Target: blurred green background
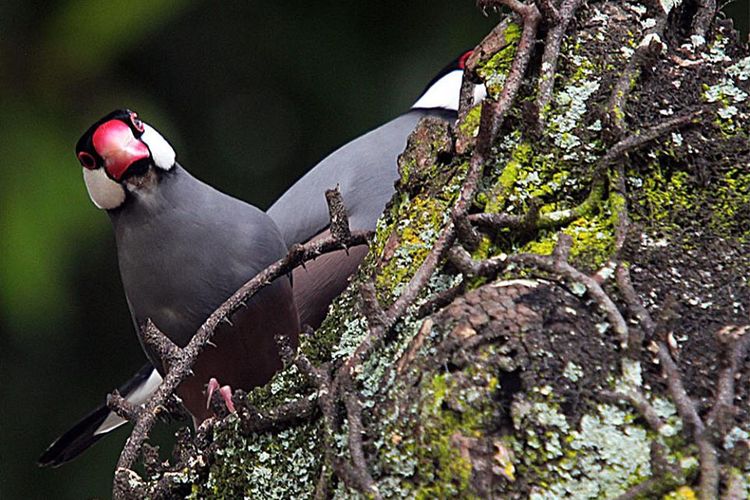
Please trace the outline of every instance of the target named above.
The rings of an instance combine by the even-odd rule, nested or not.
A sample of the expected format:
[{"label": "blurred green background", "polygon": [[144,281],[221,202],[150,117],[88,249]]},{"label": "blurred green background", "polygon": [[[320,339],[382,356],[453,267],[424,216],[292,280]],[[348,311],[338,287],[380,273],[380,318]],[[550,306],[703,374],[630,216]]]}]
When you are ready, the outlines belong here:
[{"label": "blurred green background", "polygon": [[[313,2],[298,0],[279,2],[207,2],[132,0],[128,2],[4,0],[0,4],[0,423],[0,499],[109,497],[112,470],[127,432],[122,429],[72,463],[57,469],[38,469],[34,461],[47,445],[143,363],[120,286],[113,240],[107,217],[89,202],[72,149],[79,136],[91,123],[114,108],[130,106],[174,144],[184,167],[224,191],[265,208],[293,181],[333,148],[406,110],[436,71],[487,33],[494,23],[475,10],[472,0],[446,1]],[[745,0],[729,6],[738,22],[747,26],[747,4]]]}]

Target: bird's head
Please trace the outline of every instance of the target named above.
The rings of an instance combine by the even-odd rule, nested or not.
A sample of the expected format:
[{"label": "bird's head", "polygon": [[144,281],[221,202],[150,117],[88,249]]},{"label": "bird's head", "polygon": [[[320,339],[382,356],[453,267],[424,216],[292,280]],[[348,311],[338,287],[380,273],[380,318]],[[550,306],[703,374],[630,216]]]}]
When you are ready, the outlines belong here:
[{"label": "bird's head", "polygon": [[[427,85],[418,99],[413,105],[411,109],[444,109],[452,111],[458,111],[463,75],[467,60],[472,56],[474,50],[467,50],[442,69]],[[486,95],[486,87],[482,84],[474,85],[474,103],[481,101]]]},{"label": "bird's head", "polygon": [[145,180],[159,171],[169,171],[175,164],[176,154],[168,142],[153,128],[139,119],[135,112],[125,109],[113,111],[96,122],[82,135],[76,146],[76,155],[83,168],[83,176],[90,198],[98,208],[110,210],[117,208],[123,204],[127,196],[127,192],[141,189]]}]

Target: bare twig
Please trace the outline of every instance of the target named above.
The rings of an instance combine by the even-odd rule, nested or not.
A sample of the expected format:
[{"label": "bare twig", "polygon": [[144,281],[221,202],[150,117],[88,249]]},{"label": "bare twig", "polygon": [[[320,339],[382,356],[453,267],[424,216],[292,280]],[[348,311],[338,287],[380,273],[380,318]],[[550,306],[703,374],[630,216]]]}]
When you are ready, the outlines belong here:
[{"label": "bare twig", "polygon": [[[491,120],[488,132],[491,140],[480,144],[479,139],[470,166],[470,173],[477,168],[475,164],[480,163],[479,167],[482,167],[494,139],[519,90],[528,65],[536,38],[538,26],[541,17],[537,8],[532,4],[525,4],[517,0],[499,0],[502,4],[506,5],[523,19],[523,28],[514,59],[505,81],[502,92],[497,101],[492,102],[492,108],[488,116]],[[466,208],[460,204],[456,207],[460,209]]]},{"label": "bare twig", "polygon": [[335,188],[326,190],[325,195],[328,206],[330,222],[330,229],[331,233],[336,240],[346,245],[352,237],[349,225],[348,217],[344,203],[338,185]]},{"label": "bare twig", "polygon": [[[536,107],[538,115],[538,125],[541,130],[548,107],[551,102],[561,45],[564,35],[582,0],[565,0],[559,11],[554,10],[553,14],[545,13],[545,18],[554,15],[554,22],[546,37],[545,48],[542,58],[541,72],[539,79],[539,87],[536,102]],[[541,4],[548,4],[550,0],[541,0]]]},{"label": "bare twig", "polygon": [[474,261],[466,252],[459,249],[453,250],[450,254],[451,261],[460,269],[471,274],[483,276],[495,276],[511,263],[530,266],[543,270],[563,279],[583,285],[589,295],[606,315],[622,346],[627,346],[628,336],[628,329],[624,319],[614,303],[598,282],[586,274],[581,272],[568,263],[566,257],[571,244],[571,236],[561,233],[558,237],[558,241],[555,251],[552,256],[546,256],[534,254],[503,255],[480,261]]},{"label": "bare twig", "polygon": [[647,32],[628,62],[620,77],[615,83],[612,89],[608,105],[608,117],[610,125],[614,130],[615,135],[621,135],[624,130],[625,105],[632,88],[640,73],[641,65],[652,55],[658,53],[664,45],[661,40],[666,22],[666,16],[662,15],[657,21],[656,25]]},{"label": "bare twig", "polygon": [[[712,499],[718,497],[720,477],[720,473],[717,450],[705,425],[699,414],[697,404],[689,396],[683,384],[680,371],[673,359],[668,346],[662,339],[656,342],[658,349],[657,356],[661,365],[671,397],[683,422],[691,428],[693,437],[699,451],[700,471],[700,499]],[[647,335],[654,336],[656,324],[637,296],[630,280],[628,271],[626,267],[620,266],[617,271],[617,279],[618,285],[629,308],[639,320]],[[726,389],[720,389],[717,397],[725,397]]]},{"label": "bare twig", "polygon": [[507,262],[508,256],[504,254],[479,261],[473,259],[469,253],[464,249],[458,246],[451,249],[448,255],[449,260],[461,272],[469,276],[478,276],[494,278],[507,267]]},{"label": "bare twig", "polygon": [[383,327],[387,321],[383,310],[378,301],[374,282],[372,280],[368,280],[360,286],[360,296],[364,315],[368,322],[371,328],[376,327]]},{"label": "bare twig", "polygon": [[[622,315],[610,297],[593,278],[575,268],[565,260],[561,260],[544,256],[532,254],[521,254],[508,256],[508,262],[529,265],[556,275],[572,282],[582,284],[591,298],[595,301],[607,318],[619,340],[622,348],[627,347],[629,335],[627,325]],[[561,233],[558,237],[558,244],[570,240],[570,236]]]},{"label": "bare twig", "polygon": [[476,214],[471,214],[467,217],[470,222],[475,223],[478,227],[495,231],[502,228],[517,229],[525,228],[526,224],[526,217],[504,213],[478,213]]},{"label": "bare twig", "polygon": [[625,392],[615,391],[604,391],[600,393],[601,397],[611,402],[619,402],[623,401],[628,403],[635,408],[653,430],[658,433],[661,433],[665,425],[665,423],[658,414],[654,408],[644,396],[638,391],[629,389]]},{"label": "bare twig", "polygon": [[696,42],[697,45],[701,45],[707,42],[705,38],[712,23],[716,15],[718,9],[716,0],[697,0],[698,8],[693,18],[691,26],[692,34],[695,36],[700,37]]},{"label": "bare twig", "polygon": [[[140,449],[156,420],[159,409],[167,400],[177,387],[191,372],[191,367],[210,340],[217,326],[263,287],[269,284],[275,279],[285,275],[301,263],[308,261],[324,253],[342,249],[344,244],[332,236],[303,245],[296,245],[287,256],[266,268],[247,282],[209,316],[190,341],[181,351],[181,355],[169,368],[162,383],[151,398],[146,402],[135,423],[134,428],[125,445],[118,461],[113,488],[113,496],[120,497],[125,494],[125,490],[120,489],[124,483],[118,480],[123,471],[130,469],[138,456]],[[373,232],[353,232],[348,243],[352,245],[365,244]]]},{"label": "bare twig", "polygon": [[348,444],[349,450],[356,473],[357,482],[359,483],[359,490],[368,495],[373,495],[376,500],[381,498],[374,480],[368,471],[362,443],[362,435],[364,432],[361,416],[361,407],[353,387],[351,387],[343,397],[347,412],[347,420],[349,425],[348,440]]},{"label": "bare twig", "polygon": [[721,329],[717,335],[719,341],[725,344],[723,360],[724,366],[720,372],[714,404],[706,419],[706,426],[711,430],[720,430],[716,428],[724,425],[725,418],[730,415],[734,408],[735,386],[735,378],[750,348],[750,326],[746,325],[741,327],[730,326]]},{"label": "bare twig", "polygon": [[439,293],[434,296],[428,301],[422,304],[416,312],[415,317],[419,319],[433,313],[443,307],[451,303],[454,299],[462,294],[465,290],[465,283],[461,281],[461,283]]},{"label": "bare twig", "polygon": [[234,397],[235,405],[238,409],[241,430],[245,434],[260,433],[288,428],[302,422],[308,421],[316,415],[317,403],[317,397],[313,395],[282,404],[271,409],[262,411],[248,404],[246,399],[247,395],[240,391],[235,391]]},{"label": "bare twig", "polygon": [[599,160],[598,165],[605,166],[612,164],[618,158],[627,153],[634,151],[638,149],[647,143],[660,137],[667,133],[692,123],[704,113],[704,109],[701,108],[673,118],[660,123],[656,125],[637,132],[619,141],[611,147],[603,157]]},{"label": "bare twig", "polygon": [[711,440],[703,422],[698,413],[697,405],[689,396],[684,387],[679,369],[676,365],[665,342],[659,340],[657,344],[659,348],[657,355],[666,378],[667,385],[678,412],[684,422],[691,426],[694,440],[698,447],[701,473],[700,486],[700,499],[712,499],[718,497],[720,477],[717,451]]},{"label": "bare twig", "polygon": [[535,0],[535,4],[541,13],[545,22],[552,26],[556,25],[560,20],[560,14],[554,4],[553,0]]},{"label": "bare twig", "polygon": [[118,390],[114,390],[113,392],[107,395],[106,403],[108,408],[122,418],[129,421],[133,421],[138,417],[139,409],[136,405],[134,405],[121,396]]},{"label": "bare twig", "polygon": [[144,343],[155,351],[157,355],[162,362],[165,369],[167,369],[179,360],[182,353],[180,348],[156,326],[149,317],[143,326],[141,330]]}]

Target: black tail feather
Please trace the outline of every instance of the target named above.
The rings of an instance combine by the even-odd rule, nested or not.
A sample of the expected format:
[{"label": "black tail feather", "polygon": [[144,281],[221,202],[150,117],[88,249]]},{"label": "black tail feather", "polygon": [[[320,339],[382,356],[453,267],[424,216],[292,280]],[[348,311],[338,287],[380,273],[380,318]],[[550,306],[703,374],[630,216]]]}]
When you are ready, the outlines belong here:
[{"label": "black tail feather", "polygon": [[75,458],[95,443],[107,433],[94,435],[97,429],[106,419],[110,412],[106,405],[101,405],[83,418],[70,429],[52,443],[40,457],[37,462],[39,466],[44,466],[57,467]]},{"label": "black tail feather", "polygon": [[[61,436],[54,441],[40,457],[37,462],[40,467],[57,467],[77,457],[109,432],[94,434],[110,414],[106,404],[102,404],[85,416]],[[119,392],[126,397],[148,379],[153,370],[152,364],[147,364],[142,367],[131,379],[119,388]]]}]

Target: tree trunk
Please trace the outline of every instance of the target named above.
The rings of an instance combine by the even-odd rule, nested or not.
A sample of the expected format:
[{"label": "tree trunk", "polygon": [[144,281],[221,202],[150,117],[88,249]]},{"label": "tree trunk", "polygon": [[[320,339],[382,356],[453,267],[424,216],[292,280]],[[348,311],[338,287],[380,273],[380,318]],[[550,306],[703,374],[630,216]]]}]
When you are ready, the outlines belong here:
[{"label": "tree trunk", "polygon": [[379,225],[369,256],[347,291],[336,301],[322,327],[302,339],[301,353],[271,384],[248,394],[238,414],[204,427],[195,438],[183,434],[172,466],[146,461],[150,482],[142,486],[154,496],[285,498],[370,496],[374,497],[593,498],[717,498],[747,498],[750,478],[748,404],[750,381],[747,366],[750,251],[750,151],[747,126],[750,57],[729,22],[715,19],[716,3],[709,0],[626,3],[541,0],[528,5],[508,0],[511,11],[470,60],[467,75],[487,82],[491,95],[486,104],[463,110],[458,125],[427,118],[415,130],[401,159],[398,189]]}]

